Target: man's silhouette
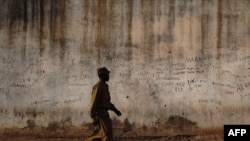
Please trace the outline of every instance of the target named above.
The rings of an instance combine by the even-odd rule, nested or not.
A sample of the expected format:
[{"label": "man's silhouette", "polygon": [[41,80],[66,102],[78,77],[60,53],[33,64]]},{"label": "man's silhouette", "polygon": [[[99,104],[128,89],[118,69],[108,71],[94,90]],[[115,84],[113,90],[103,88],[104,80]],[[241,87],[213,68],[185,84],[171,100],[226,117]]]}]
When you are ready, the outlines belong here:
[{"label": "man's silhouette", "polygon": [[94,85],[92,92],[91,99],[91,110],[90,110],[92,121],[93,119],[93,124],[98,126],[99,128],[98,132],[85,140],[88,141],[99,140],[106,141],[113,141],[113,135],[112,122],[109,115],[108,110],[110,110],[114,112],[120,117],[121,113],[111,102],[111,100],[108,86],[105,82],[109,81],[109,75],[110,71],[107,68],[103,67],[97,69],[97,73],[99,78],[99,82],[98,83]]}]

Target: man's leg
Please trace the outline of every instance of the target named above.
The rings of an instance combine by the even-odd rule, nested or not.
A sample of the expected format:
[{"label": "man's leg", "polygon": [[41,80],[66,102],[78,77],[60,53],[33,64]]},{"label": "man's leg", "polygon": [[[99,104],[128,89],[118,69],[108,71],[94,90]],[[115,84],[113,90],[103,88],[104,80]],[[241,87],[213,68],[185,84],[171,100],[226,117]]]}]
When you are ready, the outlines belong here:
[{"label": "man's leg", "polygon": [[99,121],[98,125],[95,125],[93,131],[93,132],[90,137],[89,136],[86,140],[85,138],[85,141],[102,141],[102,137],[100,133],[101,128],[100,125],[101,127],[100,122],[99,120],[98,123]]},{"label": "man's leg", "polygon": [[100,134],[102,137],[102,141],[113,141],[113,133],[112,122],[107,111],[103,112],[100,116]]},{"label": "man's leg", "polygon": [[92,136],[84,140],[87,141],[102,141],[102,137],[101,137],[97,135],[93,136]]}]

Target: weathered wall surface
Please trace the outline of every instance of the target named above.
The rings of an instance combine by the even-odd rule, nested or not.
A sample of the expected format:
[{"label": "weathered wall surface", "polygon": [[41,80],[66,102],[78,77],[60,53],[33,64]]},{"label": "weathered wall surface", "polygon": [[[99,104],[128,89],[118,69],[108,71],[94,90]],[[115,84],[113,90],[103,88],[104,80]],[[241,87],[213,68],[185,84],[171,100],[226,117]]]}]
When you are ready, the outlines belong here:
[{"label": "weathered wall surface", "polygon": [[109,84],[113,102],[123,113],[121,120],[127,119],[131,122],[157,127],[160,122],[165,120],[171,115],[181,116],[192,121],[201,127],[209,126],[216,127],[231,123],[250,123],[250,4],[250,0],[198,0],[84,0],[0,0],[0,126],[4,128],[13,127],[28,127],[32,123],[38,126],[45,127],[54,122],[66,122],[71,125],[80,126],[84,123],[90,122],[89,113],[89,103],[92,86],[98,81],[96,74],[96,67],[107,66],[112,72]]}]

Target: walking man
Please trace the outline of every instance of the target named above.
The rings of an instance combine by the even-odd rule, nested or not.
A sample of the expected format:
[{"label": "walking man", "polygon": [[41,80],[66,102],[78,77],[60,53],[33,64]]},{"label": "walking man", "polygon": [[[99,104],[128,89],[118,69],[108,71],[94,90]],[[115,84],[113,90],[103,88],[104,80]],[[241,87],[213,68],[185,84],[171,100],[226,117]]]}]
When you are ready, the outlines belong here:
[{"label": "walking man", "polygon": [[98,83],[94,85],[92,92],[91,99],[91,108],[90,112],[93,123],[99,127],[97,134],[90,137],[85,140],[88,141],[94,141],[98,140],[105,141],[113,141],[113,135],[112,122],[109,115],[108,110],[115,112],[117,116],[121,116],[121,112],[111,103],[111,100],[108,86],[106,82],[109,81],[109,75],[110,71],[105,67],[103,67],[97,69],[97,73],[99,78],[99,82],[96,82]]}]

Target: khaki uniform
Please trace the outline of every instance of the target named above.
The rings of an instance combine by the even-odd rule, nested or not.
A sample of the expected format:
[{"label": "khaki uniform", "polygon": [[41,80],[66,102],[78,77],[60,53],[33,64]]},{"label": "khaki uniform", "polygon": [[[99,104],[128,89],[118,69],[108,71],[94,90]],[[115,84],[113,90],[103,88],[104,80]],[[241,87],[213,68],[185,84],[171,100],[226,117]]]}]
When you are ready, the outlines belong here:
[{"label": "khaki uniform", "polygon": [[113,141],[113,135],[112,122],[109,115],[108,110],[114,110],[115,108],[115,107],[110,101],[110,94],[108,89],[108,85],[104,82],[103,81],[99,81],[93,88],[92,92],[91,101],[91,117],[93,118],[97,118],[98,121],[99,131],[97,134],[90,137],[85,140],[88,141],[94,141],[98,140],[105,141]]}]

